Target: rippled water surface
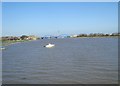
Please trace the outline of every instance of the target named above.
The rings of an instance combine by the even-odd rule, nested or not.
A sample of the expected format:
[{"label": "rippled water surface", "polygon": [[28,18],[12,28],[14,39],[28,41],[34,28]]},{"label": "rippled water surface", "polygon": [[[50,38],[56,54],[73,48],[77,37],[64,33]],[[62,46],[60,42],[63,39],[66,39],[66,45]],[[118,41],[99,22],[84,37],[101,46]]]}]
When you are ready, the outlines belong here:
[{"label": "rippled water surface", "polygon": [[[98,84],[102,83],[102,84],[106,83],[110,84],[115,83],[117,83],[118,77],[118,48],[117,50],[118,45],[117,38],[69,38],[67,39],[46,39],[40,40],[21,43],[14,44],[6,47],[6,50],[3,50],[2,54],[3,70],[3,83],[6,84],[56,84]],[[49,48],[42,47],[46,44],[50,42],[51,43],[55,43],[56,46],[52,48],[47,49]]]}]

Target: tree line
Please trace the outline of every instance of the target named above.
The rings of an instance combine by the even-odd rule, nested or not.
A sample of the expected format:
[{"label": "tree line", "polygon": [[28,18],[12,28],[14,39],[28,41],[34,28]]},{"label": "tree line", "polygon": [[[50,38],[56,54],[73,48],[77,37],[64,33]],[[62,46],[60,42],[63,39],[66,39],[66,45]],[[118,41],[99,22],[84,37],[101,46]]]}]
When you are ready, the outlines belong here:
[{"label": "tree line", "polygon": [[35,40],[39,39],[39,37],[32,35],[26,36],[28,35],[23,35],[18,37],[16,36],[5,36],[0,38],[0,40],[4,41],[8,41],[8,40],[12,41],[19,40]]},{"label": "tree line", "polygon": [[92,33],[88,34],[78,34],[77,37],[105,37],[116,36],[120,36],[120,33],[114,33],[110,34],[98,33]]}]

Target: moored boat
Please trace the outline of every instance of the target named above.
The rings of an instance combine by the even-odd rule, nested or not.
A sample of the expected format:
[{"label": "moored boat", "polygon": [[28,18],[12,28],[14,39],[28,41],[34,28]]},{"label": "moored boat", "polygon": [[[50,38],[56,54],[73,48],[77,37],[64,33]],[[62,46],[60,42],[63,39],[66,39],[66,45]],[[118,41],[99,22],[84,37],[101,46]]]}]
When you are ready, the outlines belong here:
[{"label": "moored boat", "polygon": [[55,46],[55,44],[52,44],[50,43],[46,45],[43,47],[50,48],[51,48]]},{"label": "moored boat", "polygon": [[1,47],[0,50],[5,50],[5,47]]}]

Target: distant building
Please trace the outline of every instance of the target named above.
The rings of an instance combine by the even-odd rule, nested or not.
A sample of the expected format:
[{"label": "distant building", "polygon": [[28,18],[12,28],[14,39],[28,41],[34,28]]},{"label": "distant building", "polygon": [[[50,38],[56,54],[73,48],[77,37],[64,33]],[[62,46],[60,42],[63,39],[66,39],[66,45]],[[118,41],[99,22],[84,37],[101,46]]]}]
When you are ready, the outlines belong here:
[{"label": "distant building", "polygon": [[30,36],[22,35],[20,38],[23,40],[37,40],[39,38],[37,36],[31,35]]},{"label": "distant building", "polygon": [[27,39],[32,40],[37,40],[39,38],[33,35],[31,35],[27,37],[29,38]]},{"label": "distant building", "polygon": [[74,38],[78,36],[79,35],[74,35],[70,36],[70,37]]}]

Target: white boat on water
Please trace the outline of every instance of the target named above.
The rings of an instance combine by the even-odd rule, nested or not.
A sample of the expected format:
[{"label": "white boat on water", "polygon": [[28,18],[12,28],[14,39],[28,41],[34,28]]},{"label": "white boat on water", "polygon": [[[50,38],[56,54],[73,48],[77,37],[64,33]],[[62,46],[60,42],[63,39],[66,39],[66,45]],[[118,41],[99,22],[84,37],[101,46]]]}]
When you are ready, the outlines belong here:
[{"label": "white boat on water", "polygon": [[5,50],[5,48],[3,47],[0,48],[1,50]]},{"label": "white boat on water", "polygon": [[50,48],[51,48],[55,46],[55,44],[52,44],[50,43],[46,45],[43,47]]}]

